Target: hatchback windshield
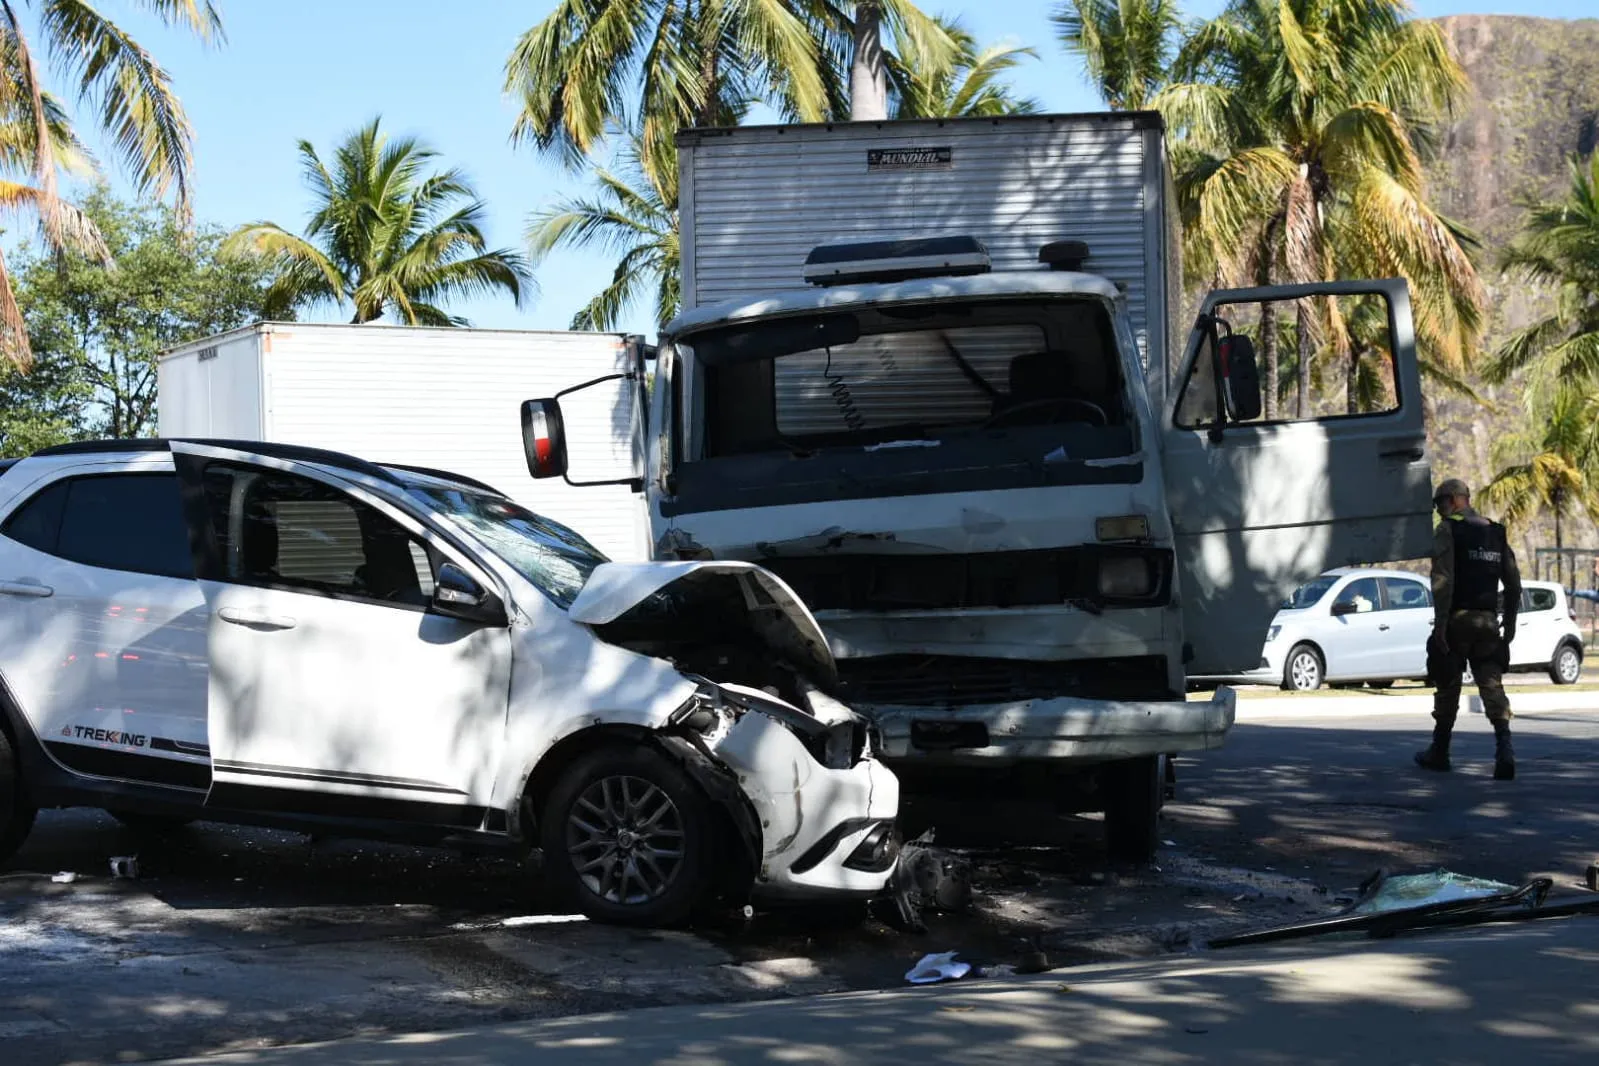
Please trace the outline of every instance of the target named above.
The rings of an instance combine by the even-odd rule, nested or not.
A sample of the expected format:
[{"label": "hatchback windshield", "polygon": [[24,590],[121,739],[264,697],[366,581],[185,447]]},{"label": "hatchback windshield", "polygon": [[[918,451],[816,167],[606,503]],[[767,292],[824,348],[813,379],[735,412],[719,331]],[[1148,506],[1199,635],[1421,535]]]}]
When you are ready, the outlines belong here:
[{"label": "hatchback windshield", "polygon": [[1282,609],[1294,610],[1308,608],[1316,604],[1336,582],[1336,577],[1322,576],[1302,586],[1282,602]]},{"label": "hatchback windshield", "polygon": [[595,568],[610,560],[575,532],[503,498],[462,489],[411,485],[409,492],[463,528],[541,590],[562,608],[569,608]]}]

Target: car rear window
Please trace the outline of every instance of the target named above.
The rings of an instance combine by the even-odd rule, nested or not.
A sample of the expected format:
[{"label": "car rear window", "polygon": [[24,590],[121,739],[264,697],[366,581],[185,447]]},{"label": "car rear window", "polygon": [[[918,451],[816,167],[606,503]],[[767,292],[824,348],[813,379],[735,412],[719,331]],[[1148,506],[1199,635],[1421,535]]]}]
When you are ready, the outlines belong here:
[{"label": "car rear window", "polygon": [[169,473],[86,475],[54,482],[28,500],[8,518],[0,533],[22,544],[63,559],[100,568],[178,578],[192,578],[195,573],[176,475]]},{"label": "car rear window", "polygon": [[1545,588],[1526,588],[1528,611],[1546,611],[1555,609],[1557,602],[1557,597],[1553,590]]}]

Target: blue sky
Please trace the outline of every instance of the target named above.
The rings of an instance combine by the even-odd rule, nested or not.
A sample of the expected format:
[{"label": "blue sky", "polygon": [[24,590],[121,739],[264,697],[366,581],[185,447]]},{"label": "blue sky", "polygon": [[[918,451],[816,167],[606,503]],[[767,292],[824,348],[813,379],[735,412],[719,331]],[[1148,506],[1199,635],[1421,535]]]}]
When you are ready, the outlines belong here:
[{"label": "blue sky", "polygon": [[[554,3],[493,0],[218,0],[229,38],[222,48],[203,48],[183,33],[165,29],[124,0],[101,0],[100,8],[131,31],[169,69],[196,131],[196,203],[199,220],[230,226],[263,218],[299,231],[308,210],[294,146],[303,137],[325,152],[337,138],[380,113],[389,132],[414,134],[439,150],[444,163],[466,169],[489,206],[489,239],[496,245],[521,245],[528,215],[555,199],[583,191],[584,179],[508,141],[515,110],[501,92],[504,62],[519,34],[543,18]],[[1056,45],[1048,15],[1056,0],[923,0],[924,9],[959,15],[983,43],[1003,40],[1035,46],[1040,60],[1025,63],[1013,81],[1052,112],[1098,109],[1079,65]],[[604,256],[559,251],[538,269],[540,294],[520,311],[505,300],[454,304],[477,326],[565,330],[572,313],[609,278],[610,262]],[[1501,0],[1494,2],[1420,0],[1417,14],[1496,13],[1575,18],[1593,13],[1592,0]],[[1214,14],[1222,0],[1189,0],[1184,9],[1193,17]],[[653,335],[649,310],[639,307],[625,328]],[[118,188],[126,188],[108,154],[101,150]],[[82,130],[98,148],[98,136],[85,115]]]}]

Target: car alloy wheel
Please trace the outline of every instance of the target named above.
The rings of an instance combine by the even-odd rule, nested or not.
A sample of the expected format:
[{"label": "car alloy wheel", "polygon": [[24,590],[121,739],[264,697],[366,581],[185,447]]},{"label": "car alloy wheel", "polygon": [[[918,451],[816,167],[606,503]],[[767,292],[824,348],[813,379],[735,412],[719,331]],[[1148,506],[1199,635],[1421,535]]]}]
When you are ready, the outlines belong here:
[{"label": "car alloy wheel", "polygon": [[643,779],[629,776],[607,776],[593,782],[581,793],[567,816],[566,844],[577,877],[594,896],[614,905],[630,906],[648,903],[667,894],[684,861],[684,821],[682,813],[663,790]]},{"label": "car alloy wheel", "polygon": [[1581,676],[1581,658],[1576,649],[1569,644],[1564,644],[1557,650],[1550,669],[1552,680],[1557,684],[1574,684]]},{"label": "car alloy wheel", "polygon": [[1294,649],[1289,657],[1287,672],[1287,687],[1295,691],[1310,691],[1320,688],[1323,678],[1323,669],[1321,661],[1316,652],[1308,646],[1301,646]]}]

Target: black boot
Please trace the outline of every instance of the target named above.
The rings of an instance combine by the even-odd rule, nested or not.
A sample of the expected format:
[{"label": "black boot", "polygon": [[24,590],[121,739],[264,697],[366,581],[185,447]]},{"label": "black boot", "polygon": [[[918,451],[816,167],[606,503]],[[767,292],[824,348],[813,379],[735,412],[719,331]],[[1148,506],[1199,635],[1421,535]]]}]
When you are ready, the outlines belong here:
[{"label": "black boot", "polygon": [[1452,768],[1449,753],[1452,728],[1437,725],[1434,730],[1432,740],[1428,748],[1415,754],[1413,758],[1416,764],[1424,769],[1439,772],[1449,772]]},{"label": "black boot", "polygon": [[1496,742],[1494,771],[1493,776],[1495,780],[1513,780],[1516,774],[1514,754],[1508,722],[1496,722],[1494,726]]}]

